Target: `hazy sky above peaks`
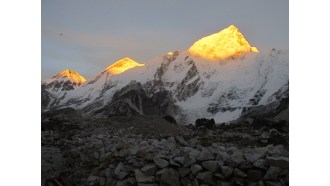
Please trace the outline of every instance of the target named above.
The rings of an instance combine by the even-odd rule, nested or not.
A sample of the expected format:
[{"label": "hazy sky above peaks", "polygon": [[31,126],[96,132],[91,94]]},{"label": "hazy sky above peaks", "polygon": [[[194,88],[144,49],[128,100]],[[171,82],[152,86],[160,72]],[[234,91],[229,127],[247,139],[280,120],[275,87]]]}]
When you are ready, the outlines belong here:
[{"label": "hazy sky above peaks", "polygon": [[170,51],[187,49],[200,38],[219,31],[233,24],[237,26],[250,44],[257,47],[261,51],[273,48],[284,49],[289,49],[289,0],[268,1],[262,0],[250,0],[246,1],[238,0],[165,0],[159,1],[149,0],[41,0],[41,42],[41,51],[42,79],[47,79],[66,69],[75,70],[89,81],[105,68],[121,58],[129,57],[140,63],[146,63],[150,59]]}]

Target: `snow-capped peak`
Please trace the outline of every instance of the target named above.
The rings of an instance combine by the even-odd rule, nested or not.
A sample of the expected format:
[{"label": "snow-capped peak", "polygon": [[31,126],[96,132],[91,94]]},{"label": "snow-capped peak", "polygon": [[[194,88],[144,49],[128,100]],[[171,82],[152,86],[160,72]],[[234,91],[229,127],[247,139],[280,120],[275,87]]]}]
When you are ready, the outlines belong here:
[{"label": "snow-capped peak", "polygon": [[202,38],[193,44],[188,50],[188,52],[195,56],[198,56],[206,59],[213,60],[221,60],[239,56],[251,52],[258,52],[258,49],[255,47],[251,47],[250,45],[238,28],[232,25],[218,32],[208,36]]},{"label": "snow-capped peak", "polygon": [[72,70],[67,69],[59,73],[51,78],[44,81],[42,83],[46,89],[53,91],[67,91],[75,89],[75,87],[77,87],[86,82],[87,80],[77,72]]},{"label": "snow-capped peak", "polygon": [[74,82],[78,84],[80,83],[81,84],[87,81],[86,79],[77,72],[73,70],[71,70],[67,69],[57,74],[56,77],[66,77],[72,82]]},{"label": "snow-capped peak", "polygon": [[137,66],[144,66],[144,64],[139,63],[127,57],[126,57],[122,59],[109,66],[105,69],[106,71],[113,75],[116,75],[121,73],[129,69],[133,68]]},{"label": "snow-capped peak", "polygon": [[65,78],[65,77],[72,82],[76,83],[77,84],[81,84],[87,81],[86,79],[77,72],[69,69],[67,69],[59,73],[55,76],[52,77],[53,80],[56,80],[61,78]]}]

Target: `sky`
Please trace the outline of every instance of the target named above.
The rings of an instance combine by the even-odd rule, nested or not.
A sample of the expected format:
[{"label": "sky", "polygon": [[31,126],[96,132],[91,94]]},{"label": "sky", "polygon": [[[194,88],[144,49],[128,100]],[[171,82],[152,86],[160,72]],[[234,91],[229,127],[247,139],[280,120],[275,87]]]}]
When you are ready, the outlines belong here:
[{"label": "sky", "polygon": [[184,0],[164,0],[160,1],[150,0],[100,0],[96,1],[88,0],[41,0],[41,79],[47,79],[66,69],[75,70],[88,80],[92,79],[109,65],[125,57],[129,57],[140,63],[146,63],[153,58],[171,51],[188,49],[194,42],[203,37],[217,32],[233,24],[238,27],[251,46],[255,46],[262,52],[273,48],[280,49],[289,49],[289,0],[268,1],[262,0]]}]

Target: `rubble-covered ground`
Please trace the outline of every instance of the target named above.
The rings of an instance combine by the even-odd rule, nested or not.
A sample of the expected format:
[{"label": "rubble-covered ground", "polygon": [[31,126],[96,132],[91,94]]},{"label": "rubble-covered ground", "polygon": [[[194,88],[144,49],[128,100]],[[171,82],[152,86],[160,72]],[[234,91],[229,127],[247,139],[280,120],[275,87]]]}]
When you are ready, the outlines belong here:
[{"label": "rubble-covered ground", "polygon": [[288,123],[284,122],[276,122],[267,120],[249,119],[236,124],[226,125],[219,125],[214,129],[208,129],[204,127],[197,128],[191,125],[183,125],[170,123],[158,116],[111,117],[106,119],[83,117],[76,111],[69,109],[65,109],[42,114],[42,185],[45,185],[46,179],[54,178],[63,173],[67,176],[68,181],[73,185],[80,186],[90,185],[99,186],[128,186],[132,185],[149,186],[159,185],[164,186],[187,185],[196,186],[218,185],[222,186],[237,185],[274,186],[289,185]]}]

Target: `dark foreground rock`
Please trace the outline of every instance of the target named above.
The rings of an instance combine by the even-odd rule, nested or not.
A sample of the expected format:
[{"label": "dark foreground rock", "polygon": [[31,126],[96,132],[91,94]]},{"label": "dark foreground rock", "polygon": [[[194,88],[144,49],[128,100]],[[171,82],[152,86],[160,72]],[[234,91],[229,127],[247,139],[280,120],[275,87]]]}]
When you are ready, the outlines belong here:
[{"label": "dark foreground rock", "polygon": [[209,129],[214,129],[216,127],[214,119],[210,119],[202,118],[201,119],[197,119],[195,122],[195,126],[197,127],[201,127],[201,126],[205,127]]},{"label": "dark foreground rock", "polygon": [[288,146],[260,142],[260,132],[268,132],[266,131],[254,130],[250,124],[223,126],[217,126],[211,130],[206,128],[204,136],[200,136],[199,131],[188,127],[172,124],[160,117],[146,117],[142,116],[129,118],[125,117],[112,117],[108,119],[93,119],[62,116],[57,118],[53,114],[51,119],[44,117],[42,125],[42,180],[44,185],[46,180],[57,177],[64,172],[68,180],[72,185],[90,186],[104,186],[117,185],[122,186],[139,185],[143,186],[164,185],[265,185],[288,185],[289,175]]}]

